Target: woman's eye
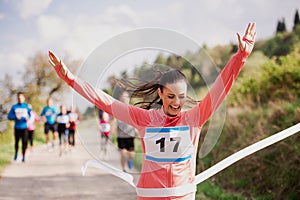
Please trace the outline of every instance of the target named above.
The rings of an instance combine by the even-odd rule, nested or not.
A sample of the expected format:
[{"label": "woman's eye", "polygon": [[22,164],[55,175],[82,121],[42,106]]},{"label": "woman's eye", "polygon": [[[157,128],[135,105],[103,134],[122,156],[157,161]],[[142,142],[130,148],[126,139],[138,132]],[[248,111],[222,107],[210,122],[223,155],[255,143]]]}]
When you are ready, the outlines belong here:
[{"label": "woman's eye", "polygon": [[171,99],[175,97],[173,95],[169,95],[171,96],[169,96],[167,97]]}]

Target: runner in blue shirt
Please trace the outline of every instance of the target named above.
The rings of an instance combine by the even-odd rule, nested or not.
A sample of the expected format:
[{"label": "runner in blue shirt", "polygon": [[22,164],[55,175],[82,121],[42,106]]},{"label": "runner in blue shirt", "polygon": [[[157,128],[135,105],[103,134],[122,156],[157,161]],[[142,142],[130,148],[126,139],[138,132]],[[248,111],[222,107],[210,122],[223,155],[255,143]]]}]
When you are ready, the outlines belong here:
[{"label": "runner in blue shirt", "polygon": [[23,93],[19,92],[17,95],[18,101],[18,103],[12,106],[11,110],[9,111],[8,118],[10,120],[14,120],[15,122],[14,128],[15,142],[15,153],[14,160],[17,160],[18,156],[19,141],[21,137],[22,143],[22,152],[23,158],[22,156],[22,161],[25,162],[25,154],[27,146],[27,120],[29,119],[31,110],[28,105],[25,101],[25,97]]},{"label": "runner in blue shirt", "polygon": [[[57,111],[53,105],[53,101],[51,97],[50,96],[47,100],[47,106],[44,107],[40,115],[45,123],[44,124],[44,130],[46,142],[49,147],[52,148],[54,147],[54,142],[56,139],[58,134],[57,131],[56,118],[58,113],[57,112]],[[51,143],[50,144],[49,132],[50,130],[53,134],[53,138]]]}]

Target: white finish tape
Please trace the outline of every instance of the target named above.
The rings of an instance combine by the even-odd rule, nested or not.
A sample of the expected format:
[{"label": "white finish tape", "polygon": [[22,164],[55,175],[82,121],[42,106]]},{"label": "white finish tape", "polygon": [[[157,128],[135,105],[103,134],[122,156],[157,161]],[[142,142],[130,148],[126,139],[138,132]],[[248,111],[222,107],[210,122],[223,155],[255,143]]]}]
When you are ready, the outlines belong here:
[{"label": "white finish tape", "polygon": [[245,157],[273,144],[282,140],[300,131],[300,123],[277,133],[251,145],[239,151],[224,159],[218,163],[206,170],[195,176],[194,184],[190,184],[171,188],[137,188],[133,181],[133,176],[118,169],[112,166],[105,162],[93,160],[87,161],[82,167],[82,172],[84,176],[88,166],[103,169],[127,182],[135,188],[138,196],[151,197],[159,197],[178,196],[182,196],[189,193],[196,191],[196,185],[202,182],[226,168]]}]

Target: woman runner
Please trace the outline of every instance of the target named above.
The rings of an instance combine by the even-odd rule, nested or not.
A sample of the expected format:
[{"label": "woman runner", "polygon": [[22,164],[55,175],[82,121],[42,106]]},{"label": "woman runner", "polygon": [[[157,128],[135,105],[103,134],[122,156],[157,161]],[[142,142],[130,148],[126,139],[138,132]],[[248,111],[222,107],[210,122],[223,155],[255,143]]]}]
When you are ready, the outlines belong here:
[{"label": "woman runner", "polygon": [[133,88],[135,92],[131,97],[140,97],[140,94],[148,95],[147,91],[156,91],[157,97],[151,102],[141,104],[148,108],[155,104],[161,104],[161,108],[148,110],[131,105],[124,104],[101,91],[97,92],[93,87],[86,82],[75,77],[68,69],[60,59],[51,52],[49,52],[49,61],[56,71],[59,77],[63,80],[76,91],[96,106],[118,119],[136,128],[139,132],[141,139],[143,154],[143,163],[140,177],[137,187],[138,200],[148,199],[154,200],[169,199],[195,199],[196,186],[193,183],[195,174],[197,147],[201,128],[204,124],[217,109],[223,101],[231,88],[233,83],[249,55],[253,50],[256,33],[255,31],[256,23],[249,23],[243,37],[237,33],[239,48],[237,52],[229,61],[215,81],[212,87],[206,96],[194,107],[186,111],[181,111],[187,99],[187,81],[182,73],[177,70],[169,70],[156,80],[153,80],[153,85],[149,84]]}]

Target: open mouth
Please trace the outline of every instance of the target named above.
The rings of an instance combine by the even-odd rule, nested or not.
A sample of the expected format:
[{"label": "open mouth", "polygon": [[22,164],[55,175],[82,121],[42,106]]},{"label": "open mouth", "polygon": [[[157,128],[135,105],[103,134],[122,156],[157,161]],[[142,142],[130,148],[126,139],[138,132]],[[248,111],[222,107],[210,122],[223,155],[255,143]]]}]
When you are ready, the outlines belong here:
[{"label": "open mouth", "polygon": [[169,108],[174,111],[177,111],[181,109],[181,106],[174,106],[170,105]]}]

